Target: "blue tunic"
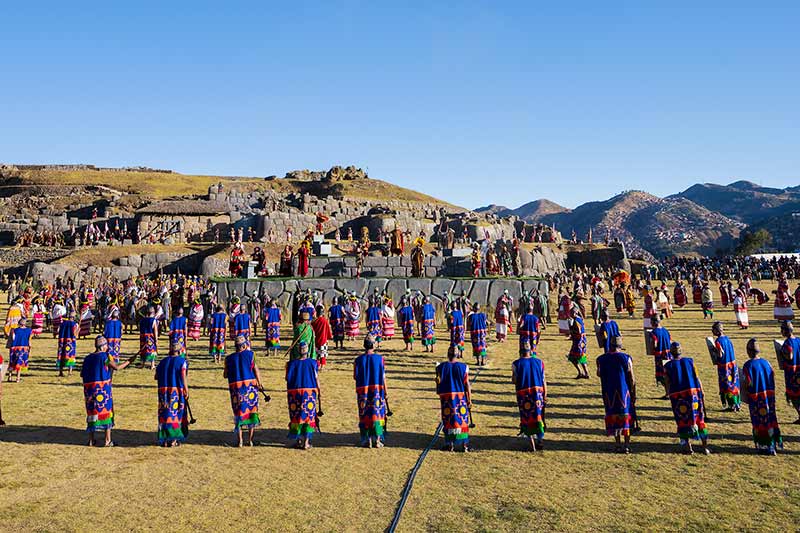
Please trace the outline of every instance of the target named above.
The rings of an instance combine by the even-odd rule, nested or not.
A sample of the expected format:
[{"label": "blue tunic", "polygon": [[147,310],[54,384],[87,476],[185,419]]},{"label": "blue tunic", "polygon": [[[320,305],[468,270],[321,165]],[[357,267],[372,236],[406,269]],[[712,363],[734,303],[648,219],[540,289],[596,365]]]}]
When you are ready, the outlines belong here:
[{"label": "blue tunic", "polygon": [[440,405],[441,417],[445,434],[445,440],[449,443],[459,442],[468,443],[469,431],[469,409],[466,394],[466,385],[468,381],[468,366],[461,362],[454,362],[446,361],[437,365],[436,372],[437,392],[440,398]]},{"label": "blue tunic", "polygon": [[386,421],[386,407],[384,381],[385,373],[384,358],[378,354],[362,354],[355,359],[354,366],[354,378],[356,386],[357,403],[359,415],[359,427],[361,434],[362,443],[364,443],[372,436],[383,438],[384,429]]},{"label": "blue tunic", "polygon": [[545,375],[543,363],[541,359],[530,357],[524,357],[517,360],[512,363],[516,380],[515,385],[520,416],[520,428],[523,433],[529,436],[536,436],[539,440],[543,437],[545,429],[544,422],[544,413],[545,409],[544,398]]},{"label": "blue tunic", "polygon": [[607,435],[626,435],[630,433],[632,418],[632,403],[631,392],[626,379],[626,372],[630,365],[632,360],[629,355],[621,352],[613,352],[602,355],[597,358],[597,364],[600,375],[605,411],[605,422]]},{"label": "blue tunic", "polygon": [[118,320],[113,319],[106,321],[103,336],[107,339],[108,345],[108,352],[112,357],[116,363],[118,363],[121,351],[122,321]]}]

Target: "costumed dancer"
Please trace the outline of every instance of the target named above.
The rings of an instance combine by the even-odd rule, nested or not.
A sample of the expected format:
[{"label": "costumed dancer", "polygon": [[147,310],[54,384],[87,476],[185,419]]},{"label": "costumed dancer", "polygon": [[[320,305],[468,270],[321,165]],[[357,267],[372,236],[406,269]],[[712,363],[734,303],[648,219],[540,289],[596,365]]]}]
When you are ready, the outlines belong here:
[{"label": "costumed dancer", "polygon": [[248,446],[254,446],[254,432],[256,427],[260,425],[259,406],[259,392],[264,390],[259,369],[255,362],[253,352],[247,348],[247,340],[242,336],[235,339],[236,352],[225,357],[223,376],[228,382],[234,426],[234,431],[237,435],[236,445],[241,448],[244,444],[243,437],[243,431],[248,430]]},{"label": "costumed dancer", "polygon": [[678,436],[686,454],[693,454],[692,440],[701,440],[703,451],[706,455],[711,453],[708,447],[708,432],[706,427],[705,416],[704,394],[702,384],[697,374],[693,359],[682,357],[682,350],[679,342],[672,342],[669,349],[671,358],[664,365],[664,383],[671,405],[677,428]]},{"label": "costumed dancer", "polygon": [[747,352],[749,360],[744,363],[742,370],[742,381],[743,399],[748,405],[752,428],[753,439],[758,453],[768,455],[776,455],[778,449],[783,449],[782,437],[777,417],[775,394],[775,374],[769,362],[759,356],[760,350],[756,338],[751,338],[747,344]]},{"label": "costumed dancer", "polygon": [[162,359],[156,367],[155,377],[158,387],[158,425],[157,436],[159,445],[166,447],[177,447],[187,438],[189,422],[187,416],[188,387],[187,378],[188,363],[185,357],[181,357],[180,353],[185,351],[185,343],[173,342],[168,357]]},{"label": "costumed dancer", "polygon": [[388,396],[385,377],[385,365],[383,356],[374,352],[375,346],[374,340],[368,335],[364,341],[364,347],[365,353],[357,357],[354,362],[354,375],[359,421],[360,443],[362,447],[371,448],[382,448],[385,443],[386,426],[388,411]]},{"label": "costumed dancer", "polygon": [[444,450],[454,451],[458,444],[465,452],[469,451],[469,429],[470,412],[472,407],[468,365],[458,361],[459,351],[452,345],[448,350],[448,360],[438,364],[436,368],[436,391],[440,399],[440,409],[445,441]]},{"label": "costumed dancer", "polygon": [[615,452],[631,454],[630,442],[631,432],[636,426],[635,414],[636,386],[631,357],[622,351],[624,349],[621,337],[612,337],[610,344],[610,351],[597,358],[597,374],[601,381],[601,387],[605,412],[605,421],[606,435],[615,437]]},{"label": "costumed dancer", "polygon": [[487,341],[488,327],[486,314],[481,311],[477,302],[472,304],[472,310],[467,319],[471,342],[473,351],[473,355],[476,359],[477,366],[485,366],[487,355]]},{"label": "costumed dancer", "polygon": [[547,386],[543,360],[533,357],[530,345],[526,344],[520,348],[520,356],[512,365],[512,381],[515,386],[520,419],[520,432],[528,438],[531,451],[542,450],[546,425],[545,418],[545,409],[547,401]]}]

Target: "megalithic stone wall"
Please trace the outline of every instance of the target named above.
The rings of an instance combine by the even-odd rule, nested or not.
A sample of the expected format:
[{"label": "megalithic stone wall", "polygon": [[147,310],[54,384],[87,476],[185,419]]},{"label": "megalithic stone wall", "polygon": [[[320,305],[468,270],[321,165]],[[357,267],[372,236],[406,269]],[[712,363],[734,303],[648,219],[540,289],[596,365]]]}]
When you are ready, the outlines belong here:
[{"label": "megalithic stone wall", "polygon": [[531,291],[535,289],[544,294],[549,295],[548,281],[535,279],[493,278],[461,279],[439,278],[390,278],[350,279],[312,278],[273,280],[211,280],[216,286],[220,302],[226,303],[234,295],[257,295],[263,292],[273,298],[277,298],[281,307],[287,308],[293,293],[297,290],[309,289],[322,294],[326,306],[330,304],[334,297],[354,292],[364,300],[377,289],[380,293],[385,290],[394,298],[395,302],[408,291],[418,291],[431,296],[433,302],[440,308],[446,300],[446,293],[458,296],[464,293],[473,301],[484,307],[493,306],[506,289],[516,302],[524,291]]}]

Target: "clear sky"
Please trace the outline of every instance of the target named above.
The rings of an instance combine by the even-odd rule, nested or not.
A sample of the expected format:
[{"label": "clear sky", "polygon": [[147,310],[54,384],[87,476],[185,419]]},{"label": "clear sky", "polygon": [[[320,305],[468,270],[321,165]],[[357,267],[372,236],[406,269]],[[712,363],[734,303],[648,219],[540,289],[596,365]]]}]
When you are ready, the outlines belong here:
[{"label": "clear sky", "polygon": [[470,207],[493,203],[514,206],[543,196],[570,207],[635,187],[666,196],[699,181],[727,182],[745,178],[770,186],[800,185],[800,5],[799,1],[463,2],[8,2],[0,7],[0,162],[87,162],[105,166],[146,165],[194,173],[240,175],[283,175],[287,170],[349,164],[367,167],[371,175]]}]

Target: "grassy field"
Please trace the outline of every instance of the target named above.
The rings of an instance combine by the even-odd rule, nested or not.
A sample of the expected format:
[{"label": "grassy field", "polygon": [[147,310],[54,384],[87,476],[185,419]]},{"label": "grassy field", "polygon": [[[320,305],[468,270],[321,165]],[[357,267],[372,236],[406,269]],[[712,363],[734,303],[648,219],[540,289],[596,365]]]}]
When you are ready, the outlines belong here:
[{"label": "grassy field", "polygon": [[[284,448],[287,419],[282,358],[267,358],[259,346],[258,360],[274,401],[262,410],[264,424],[256,435],[261,444],[254,449],[233,449],[227,388],[220,369],[204,357],[206,339],[190,345],[190,392],[196,423],[185,446],[175,449],[156,448],[156,389],[150,371],[125,369],[114,378],[117,448],[103,449],[85,447],[83,398],[80,377],[58,378],[54,369],[55,342],[49,335],[33,342],[32,369],[20,384],[3,384],[3,414],[8,426],[0,430],[4,459],[0,464],[0,529],[8,531],[83,531],[99,523],[108,531],[266,530],[339,531],[383,530],[389,525],[408,474],[438,424],[438,402],[432,381],[434,363],[444,357],[446,343],[440,339],[435,356],[402,352],[400,339],[384,345],[393,417],[389,421],[387,447],[379,451],[356,448],[358,430],[351,362],[358,352],[355,346],[332,354],[321,378],[325,413],[314,449],[307,452]],[[708,398],[711,456],[680,456],[670,408],[654,381],[652,359],[644,355],[640,319],[618,318],[639,380],[639,413],[643,431],[634,437],[632,456],[611,454],[611,438],[604,437],[599,380],[573,381],[574,371],[564,357],[570,344],[549,327],[539,348],[546,365],[550,388],[545,452],[524,453],[524,441],[515,438],[519,418],[509,372],[517,341],[490,345],[491,365],[482,370],[474,383],[475,423],[472,440],[477,451],[466,455],[433,450],[422,465],[399,526],[400,531],[643,530],[796,530],[799,517],[800,488],[795,478],[800,464],[793,410],[783,401],[783,377],[778,376],[779,415],[788,449],[775,459],[754,454],[747,411],[722,413],[717,397],[716,376],[703,343],[711,328],[696,305],[689,305],[666,324],[687,355],[695,358]],[[717,317],[730,326],[740,365],[745,360],[745,339],[756,335],[766,348],[778,332],[769,306],[752,308],[750,331],[734,330],[732,309],[717,309]],[[122,351],[134,353],[136,341],[126,336]],[[90,340],[79,341],[79,353],[89,353]],[[597,351],[591,338],[592,364]]]}]

